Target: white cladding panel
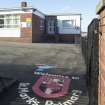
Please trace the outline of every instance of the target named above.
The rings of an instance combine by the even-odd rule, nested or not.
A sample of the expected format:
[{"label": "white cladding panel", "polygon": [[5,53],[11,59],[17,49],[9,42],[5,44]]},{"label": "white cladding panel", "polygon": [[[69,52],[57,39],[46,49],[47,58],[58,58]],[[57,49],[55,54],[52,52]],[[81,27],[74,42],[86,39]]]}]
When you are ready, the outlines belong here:
[{"label": "white cladding panel", "polygon": [[44,19],[45,19],[45,15],[39,11],[37,9],[34,13],[32,9],[25,10],[19,9],[21,10],[16,10],[4,11],[0,11],[0,15],[11,14],[20,14],[33,13],[38,16]]},{"label": "white cladding panel", "polygon": [[[81,32],[81,15],[73,15],[69,16],[57,16],[58,26],[58,30],[59,34],[80,34]],[[72,26],[70,27],[64,27],[64,25],[63,21],[72,21]]]},{"label": "white cladding panel", "polygon": [[0,37],[21,37],[20,29],[12,28],[8,29],[10,28],[0,28]]},{"label": "white cladding panel", "polygon": [[21,10],[13,10],[9,11],[0,11],[0,15],[11,14],[21,14],[28,13],[32,13],[32,10],[23,11]]}]

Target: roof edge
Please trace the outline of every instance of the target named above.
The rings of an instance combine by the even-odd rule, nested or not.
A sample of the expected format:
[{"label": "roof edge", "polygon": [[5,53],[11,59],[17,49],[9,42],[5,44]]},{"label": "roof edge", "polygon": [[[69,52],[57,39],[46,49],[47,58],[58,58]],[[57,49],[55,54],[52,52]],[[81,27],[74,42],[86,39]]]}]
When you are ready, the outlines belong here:
[{"label": "roof edge", "polygon": [[61,16],[74,15],[81,15],[79,16],[83,15],[79,13],[56,13],[54,14],[49,14],[46,16]]},{"label": "roof edge", "polygon": [[96,13],[99,14],[100,14],[100,13],[105,7],[105,0],[102,0],[97,4],[96,9]]},{"label": "roof edge", "polygon": [[18,7],[20,8],[1,8],[0,11],[4,11],[17,10],[28,9],[37,10],[35,8],[31,7],[26,7],[22,8]]}]

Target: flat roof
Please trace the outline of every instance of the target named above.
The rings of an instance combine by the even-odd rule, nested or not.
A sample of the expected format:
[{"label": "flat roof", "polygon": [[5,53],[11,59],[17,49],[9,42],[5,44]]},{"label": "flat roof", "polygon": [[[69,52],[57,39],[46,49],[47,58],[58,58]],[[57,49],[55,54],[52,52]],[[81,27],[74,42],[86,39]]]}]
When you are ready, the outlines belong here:
[{"label": "flat roof", "polygon": [[8,11],[15,11],[22,10],[26,10],[30,9],[34,11],[33,12],[37,11],[42,14],[46,16],[62,16],[75,15],[82,15],[79,13],[57,13],[45,14],[39,10],[35,8],[31,7],[27,7],[21,8],[23,7],[18,7],[16,8],[0,8],[0,12],[5,11],[3,12]]},{"label": "flat roof", "polygon": [[41,14],[46,15],[44,13],[35,8],[31,7],[27,7],[21,8],[23,7],[20,7],[16,8],[0,8],[0,12],[11,11],[26,10],[33,10],[33,12],[37,11]]},{"label": "flat roof", "polygon": [[75,15],[82,15],[79,13],[51,13],[53,14],[48,14],[48,16],[62,16]]},{"label": "flat roof", "polygon": [[28,7],[20,8],[22,7],[18,8],[0,8],[0,11],[7,11],[16,10],[29,9],[36,10],[36,9],[32,7]]}]

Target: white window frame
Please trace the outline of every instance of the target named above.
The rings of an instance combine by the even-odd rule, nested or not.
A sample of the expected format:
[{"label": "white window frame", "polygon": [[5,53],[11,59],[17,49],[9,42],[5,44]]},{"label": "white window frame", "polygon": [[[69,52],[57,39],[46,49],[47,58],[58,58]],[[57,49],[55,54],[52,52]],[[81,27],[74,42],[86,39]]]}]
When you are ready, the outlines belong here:
[{"label": "white window frame", "polygon": [[[8,14],[6,15],[0,15],[1,16],[3,16],[3,18],[0,18],[1,19],[4,21],[4,24],[0,24],[0,26],[4,26],[2,27],[0,27],[1,28],[15,28],[20,27],[20,16],[15,14]],[[9,21],[8,22],[8,20],[9,20]],[[15,20],[15,21],[14,22],[14,20]]]},{"label": "white window frame", "polygon": [[[73,28],[74,25],[74,20],[62,20],[62,26],[64,29],[70,29]],[[66,23],[66,24],[69,24],[69,22],[71,22],[71,26],[66,26],[64,22],[68,22],[68,23]],[[68,22],[68,21],[70,21]]]},{"label": "white window frame", "polygon": [[40,30],[44,30],[44,20],[40,20]]}]

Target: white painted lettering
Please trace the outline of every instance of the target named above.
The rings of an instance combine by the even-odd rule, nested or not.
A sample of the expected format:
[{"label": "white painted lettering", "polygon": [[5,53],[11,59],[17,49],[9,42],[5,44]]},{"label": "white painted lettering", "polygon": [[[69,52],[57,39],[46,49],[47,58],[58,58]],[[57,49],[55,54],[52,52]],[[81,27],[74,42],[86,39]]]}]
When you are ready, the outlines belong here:
[{"label": "white painted lettering", "polygon": [[46,101],[45,105],[54,105],[53,101]]},{"label": "white painted lettering", "polygon": [[73,96],[72,95],[71,100],[75,101],[78,100],[78,97]]},{"label": "white painted lettering", "polygon": [[28,88],[19,88],[20,91],[18,92],[21,93],[21,92],[25,93],[29,92]]},{"label": "white painted lettering", "polygon": [[39,102],[34,98],[30,98],[29,100],[26,100],[27,103],[31,105],[31,104],[34,105],[38,105]]}]

